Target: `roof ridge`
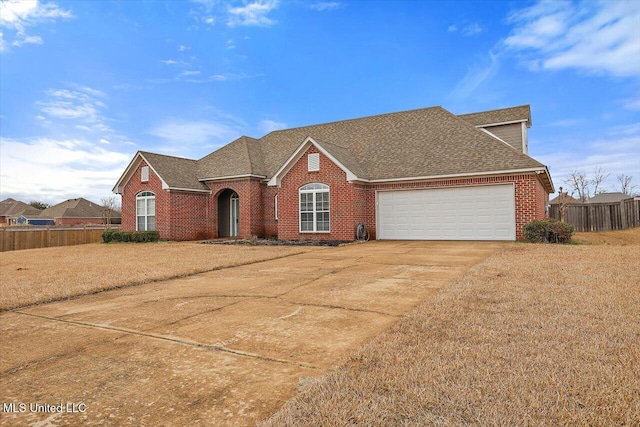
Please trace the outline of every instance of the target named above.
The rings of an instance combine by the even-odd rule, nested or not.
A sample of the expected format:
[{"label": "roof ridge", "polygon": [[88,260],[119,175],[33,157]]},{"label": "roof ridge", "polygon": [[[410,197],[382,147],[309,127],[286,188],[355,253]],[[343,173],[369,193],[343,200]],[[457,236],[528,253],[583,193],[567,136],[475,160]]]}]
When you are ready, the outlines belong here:
[{"label": "roof ridge", "polygon": [[153,155],[158,156],[173,158],[181,160],[197,161],[197,160],[184,157],[175,156],[152,152],[148,151],[138,150],[138,153],[143,154],[149,154]]},{"label": "roof ridge", "polygon": [[445,109],[441,106],[433,106],[431,107],[427,107],[419,108],[387,113],[377,114],[362,117],[340,120],[318,123],[294,127],[272,131],[260,138],[260,140],[266,136],[271,134],[310,127],[322,126],[355,121],[360,120],[389,116],[427,110],[432,109],[436,109],[438,108]]},{"label": "roof ridge", "polygon": [[465,116],[469,115],[486,113],[500,111],[524,107],[529,107],[530,109],[530,104],[524,104],[520,105],[514,106],[495,109],[480,111],[468,113],[464,113],[456,116]]}]

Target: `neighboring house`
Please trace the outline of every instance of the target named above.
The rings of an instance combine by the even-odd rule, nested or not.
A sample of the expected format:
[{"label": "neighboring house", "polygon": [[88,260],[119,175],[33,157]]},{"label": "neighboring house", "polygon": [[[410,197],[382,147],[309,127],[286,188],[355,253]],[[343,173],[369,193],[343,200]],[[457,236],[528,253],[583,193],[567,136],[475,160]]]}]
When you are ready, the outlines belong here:
[{"label": "neighboring house", "polygon": [[584,203],[580,200],[574,198],[567,193],[562,191],[562,187],[560,187],[559,191],[559,195],[553,199],[548,203],[551,205],[573,205],[580,204]]},{"label": "neighboring house", "polygon": [[122,195],[122,228],[126,230],[158,230],[162,238],[181,240],[235,236],[265,236],[288,240],[354,240],[358,222],[365,224],[373,239],[512,240],[523,238],[523,225],[530,221],[544,218],[549,194],[555,192],[547,167],[527,155],[527,130],[531,124],[529,105],[457,116],[440,107],[435,107],[275,131],[259,139],[243,136],[198,161],[139,151],[134,157],[114,187],[114,192]]},{"label": "neighboring house", "polygon": [[629,199],[633,197],[621,192],[614,192],[612,193],[601,193],[596,195],[585,202],[585,203],[589,204],[598,203],[617,203]]},{"label": "neighboring house", "polygon": [[[50,207],[42,211],[41,216],[55,219],[55,225],[101,224],[100,225],[104,224],[104,207],[100,205],[83,198],[75,198],[66,200],[56,205]],[[118,213],[113,213],[114,217],[119,217]]]},{"label": "neighboring house", "polygon": [[52,218],[47,218],[39,216],[35,216],[27,215],[29,216],[22,215],[18,217],[15,223],[18,224],[23,225],[44,226],[55,225],[55,220]]},{"label": "neighboring house", "polygon": [[0,202],[0,223],[3,225],[8,225],[17,224],[18,220],[21,216],[34,217],[39,216],[42,211],[37,209],[26,203],[9,198],[6,199]]}]

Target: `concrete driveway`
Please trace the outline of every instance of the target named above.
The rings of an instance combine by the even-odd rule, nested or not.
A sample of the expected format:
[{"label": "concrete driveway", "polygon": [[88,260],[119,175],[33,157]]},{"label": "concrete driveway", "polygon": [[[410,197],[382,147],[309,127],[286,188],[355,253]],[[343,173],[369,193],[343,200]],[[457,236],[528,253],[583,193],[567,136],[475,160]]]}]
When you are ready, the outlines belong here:
[{"label": "concrete driveway", "polygon": [[[335,248],[325,248],[304,254],[167,281],[116,290],[1,314],[0,368],[2,409],[0,420],[1,425],[30,425],[39,422],[61,425],[77,424],[136,425],[251,425],[273,412],[295,393],[306,377],[313,377],[340,363],[350,352],[477,263],[505,246],[501,243],[471,242],[372,242]],[[30,404],[53,405],[56,412],[31,412]]]}]

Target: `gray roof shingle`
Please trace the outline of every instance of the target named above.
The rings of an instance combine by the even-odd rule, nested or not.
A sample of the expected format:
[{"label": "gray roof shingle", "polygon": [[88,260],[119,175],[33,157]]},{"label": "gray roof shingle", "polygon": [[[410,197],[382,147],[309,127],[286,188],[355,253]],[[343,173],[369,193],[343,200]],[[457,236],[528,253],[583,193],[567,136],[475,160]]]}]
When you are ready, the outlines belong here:
[{"label": "gray roof shingle", "polygon": [[459,115],[459,117],[471,123],[475,126],[486,125],[509,122],[513,121],[526,120],[527,125],[531,126],[530,106],[528,105],[519,106],[474,113]]},{"label": "gray roof shingle", "polygon": [[243,136],[197,161],[143,152],[144,156],[170,187],[201,189],[206,188],[198,179],[203,180],[231,176],[252,174],[271,178],[295,151],[308,137],[312,138],[339,161],[360,178],[373,180],[480,173],[499,171],[545,168],[540,162],[475,128],[474,121],[508,121],[529,118],[529,105],[506,109],[457,116],[441,107],[427,108],[274,131],[258,139]]},{"label": "gray roof shingle", "polygon": [[207,188],[204,184],[197,179],[197,161],[190,159],[164,155],[141,151],[140,153],[167,184],[171,188],[206,190]]}]

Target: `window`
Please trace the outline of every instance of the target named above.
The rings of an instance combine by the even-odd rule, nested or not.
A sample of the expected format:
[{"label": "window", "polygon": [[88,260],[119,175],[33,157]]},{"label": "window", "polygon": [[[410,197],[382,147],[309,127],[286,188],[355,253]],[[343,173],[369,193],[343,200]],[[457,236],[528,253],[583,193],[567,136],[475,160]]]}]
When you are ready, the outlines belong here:
[{"label": "window", "polygon": [[143,166],[141,169],[141,182],[148,182],[149,180],[149,167],[147,166]]},{"label": "window", "polygon": [[278,218],[278,195],[276,194],[274,199],[274,203],[275,219],[277,222]]},{"label": "window", "polygon": [[151,192],[145,191],[136,196],[136,230],[141,231],[155,230],[155,194]]},{"label": "window", "polygon": [[308,170],[309,172],[318,171],[320,170],[320,161],[319,154],[317,153],[313,153],[308,155]]},{"label": "window", "polygon": [[300,211],[300,232],[326,232],[330,231],[330,211],[329,186],[318,183],[312,183],[301,187],[299,191]]}]

